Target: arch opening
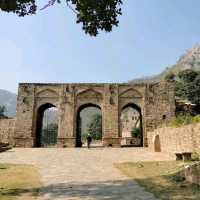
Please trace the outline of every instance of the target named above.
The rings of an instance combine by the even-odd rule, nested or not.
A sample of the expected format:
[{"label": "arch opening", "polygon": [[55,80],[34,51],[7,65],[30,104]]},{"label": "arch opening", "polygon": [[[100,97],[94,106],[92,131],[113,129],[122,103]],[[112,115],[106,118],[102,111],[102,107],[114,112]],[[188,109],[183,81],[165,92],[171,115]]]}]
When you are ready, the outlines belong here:
[{"label": "arch opening", "polygon": [[140,107],[136,105],[131,103],[124,106],[121,111],[120,122],[120,126],[121,142],[121,146],[142,147],[143,145],[143,135],[142,116],[141,109]]},{"label": "arch opening", "polygon": [[161,152],[161,146],[160,139],[159,135],[156,135],[154,139],[154,152]]},{"label": "arch opening", "polygon": [[48,103],[39,107],[38,111],[37,112],[37,120],[36,129],[35,142],[34,146],[37,147],[52,147],[57,145],[58,127],[58,110],[55,105]]},{"label": "arch opening", "polygon": [[76,124],[77,128],[76,133],[76,147],[86,147],[87,145],[87,137],[88,133],[90,133],[92,137],[92,142],[91,146],[94,147],[102,146],[102,112],[100,106],[99,106],[95,104],[85,104],[81,106],[80,107],[77,112],[77,120]]}]

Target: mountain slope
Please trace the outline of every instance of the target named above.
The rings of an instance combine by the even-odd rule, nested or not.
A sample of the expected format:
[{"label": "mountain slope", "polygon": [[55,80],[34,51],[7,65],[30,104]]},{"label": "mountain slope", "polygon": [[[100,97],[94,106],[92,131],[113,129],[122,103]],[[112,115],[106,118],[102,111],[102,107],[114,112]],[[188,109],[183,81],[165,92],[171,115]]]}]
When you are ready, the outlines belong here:
[{"label": "mountain slope", "polygon": [[0,89],[0,105],[2,105],[6,106],[7,111],[6,114],[9,117],[14,117],[16,113],[16,109],[17,95],[8,91]]},{"label": "mountain slope", "polygon": [[172,72],[175,74],[183,70],[190,69],[198,71],[200,71],[200,45],[197,45],[192,48],[186,51],[186,53],[180,57],[176,64],[171,66],[172,67],[167,67],[163,72],[157,75],[149,77],[145,77],[140,79],[136,79],[129,82],[133,83],[148,82],[154,82],[158,81],[163,80],[168,73]]}]

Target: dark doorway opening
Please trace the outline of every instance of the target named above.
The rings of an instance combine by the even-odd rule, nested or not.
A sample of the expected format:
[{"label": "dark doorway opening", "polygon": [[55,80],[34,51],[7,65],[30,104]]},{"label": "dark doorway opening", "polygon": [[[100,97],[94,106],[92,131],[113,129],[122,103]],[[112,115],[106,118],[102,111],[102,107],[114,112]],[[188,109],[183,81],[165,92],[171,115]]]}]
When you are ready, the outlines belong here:
[{"label": "dark doorway opening", "polygon": [[101,108],[98,106],[94,104],[85,104],[78,109],[77,116],[77,121],[76,140],[76,147],[82,147],[87,146],[87,137],[88,133],[90,133],[92,137],[92,142],[91,146],[94,147],[102,146],[102,117]]},{"label": "dark doorway opening", "polygon": [[36,134],[35,139],[35,147],[51,147],[56,146],[57,142],[58,128],[58,111],[56,107],[52,104],[48,103],[43,105],[38,109],[37,116]]},{"label": "dark doorway opening", "polygon": [[121,146],[125,146],[142,147],[143,145],[143,136],[142,117],[141,108],[134,104],[128,104],[122,108],[120,119],[120,123],[121,141]]}]

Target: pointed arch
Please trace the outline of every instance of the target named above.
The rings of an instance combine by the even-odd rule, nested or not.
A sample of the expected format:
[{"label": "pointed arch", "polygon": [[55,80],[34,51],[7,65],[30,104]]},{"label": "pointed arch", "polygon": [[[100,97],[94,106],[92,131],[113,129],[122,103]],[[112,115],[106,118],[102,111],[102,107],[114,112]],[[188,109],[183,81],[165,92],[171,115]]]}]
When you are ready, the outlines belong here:
[{"label": "pointed arch", "polygon": [[37,97],[58,97],[58,93],[55,91],[51,89],[47,89],[49,88],[42,90],[37,93],[36,94]]},{"label": "pointed arch", "polygon": [[82,91],[77,94],[77,97],[82,98],[98,98],[102,99],[102,94],[99,92],[93,89],[89,89]]},{"label": "pointed arch", "polygon": [[137,90],[132,88],[131,88],[127,90],[126,90],[120,94],[120,98],[142,98],[143,97],[141,93]]}]

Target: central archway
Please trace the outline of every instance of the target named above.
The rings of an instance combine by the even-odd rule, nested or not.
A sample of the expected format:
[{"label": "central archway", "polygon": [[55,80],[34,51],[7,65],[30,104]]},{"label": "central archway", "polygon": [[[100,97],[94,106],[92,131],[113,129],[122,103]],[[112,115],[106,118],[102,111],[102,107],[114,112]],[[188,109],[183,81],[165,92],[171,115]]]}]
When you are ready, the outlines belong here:
[{"label": "central archway", "polygon": [[86,141],[87,135],[89,132],[92,136],[93,142],[92,141],[92,146],[101,146],[102,144],[102,114],[101,107],[95,104],[89,103],[90,104],[85,104],[79,107],[78,112],[77,110],[76,131],[76,147],[79,147],[86,146]]},{"label": "central archway", "polygon": [[37,112],[36,131],[34,145],[36,147],[51,147],[56,145],[57,144],[58,126],[58,111],[55,105],[54,105],[50,103],[46,103],[39,107]]}]

